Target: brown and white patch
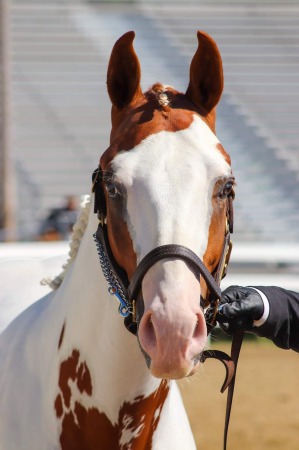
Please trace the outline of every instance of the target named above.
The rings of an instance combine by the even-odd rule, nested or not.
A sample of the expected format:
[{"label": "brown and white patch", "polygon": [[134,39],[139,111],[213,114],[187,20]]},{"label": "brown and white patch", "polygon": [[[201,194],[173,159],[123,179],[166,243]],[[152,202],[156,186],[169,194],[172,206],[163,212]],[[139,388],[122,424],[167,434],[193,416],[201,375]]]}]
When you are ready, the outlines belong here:
[{"label": "brown and white patch", "polygon": [[101,449],[118,450],[150,450],[152,446],[152,439],[159,422],[161,412],[169,390],[168,382],[163,379],[158,389],[148,396],[139,396],[129,402],[125,402],[120,406],[117,423],[111,423],[107,415],[94,406],[87,406],[83,396],[89,397],[89,403],[92,404],[93,389],[90,371],[86,362],[81,360],[79,350],[74,349],[69,357],[61,362],[58,383],[59,390],[54,403],[55,413],[61,424],[60,443],[62,450],[97,450]]}]

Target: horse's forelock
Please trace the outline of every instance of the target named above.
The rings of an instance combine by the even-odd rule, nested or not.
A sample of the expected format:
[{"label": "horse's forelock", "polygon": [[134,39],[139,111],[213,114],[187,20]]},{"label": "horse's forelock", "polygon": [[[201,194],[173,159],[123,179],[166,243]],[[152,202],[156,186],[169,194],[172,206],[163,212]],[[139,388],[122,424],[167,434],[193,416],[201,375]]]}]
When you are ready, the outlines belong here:
[{"label": "horse's forelock", "polygon": [[174,96],[174,95],[178,93],[173,87],[159,83],[155,83],[145,94],[146,96],[149,100],[154,99],[157,101],[158,105],[164,107],[171,106],[171,101]]}]

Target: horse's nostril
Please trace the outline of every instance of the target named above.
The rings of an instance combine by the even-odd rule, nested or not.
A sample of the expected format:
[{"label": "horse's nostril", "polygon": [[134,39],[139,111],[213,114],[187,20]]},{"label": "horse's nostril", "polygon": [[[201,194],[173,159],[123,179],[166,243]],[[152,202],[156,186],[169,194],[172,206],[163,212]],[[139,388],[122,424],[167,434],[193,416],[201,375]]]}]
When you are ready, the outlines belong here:
[{"label": "horse's nostril", "polygon": [[144,326],[146,327],[147,331],[151,332],[153,331],[153,327],[152,316],[150,313],[145,319],[145,323]]},{"label": "horse's nostril", "polygon": [[140,343],[146,347],[153,348],[154,345],[155,347],[156,341],[156,335],[154,326],[152,320],[152,313],[149,312],[143,316],[140,322],[139,331]]},{"label": "horse's nostril", "polygon": [[199,322],[198,317],[194,328],[193,334],[193,338],[195,338],[198,332],[199,324]]},{"label": "horse's nostril", "polygon": [[199,316],[197,313],[197,318],[196,323],[194,327],[193,336],[191,337],[196,338],[200,336],[202,332],[202,328],[201,325],[202,321],[201,321]]}]

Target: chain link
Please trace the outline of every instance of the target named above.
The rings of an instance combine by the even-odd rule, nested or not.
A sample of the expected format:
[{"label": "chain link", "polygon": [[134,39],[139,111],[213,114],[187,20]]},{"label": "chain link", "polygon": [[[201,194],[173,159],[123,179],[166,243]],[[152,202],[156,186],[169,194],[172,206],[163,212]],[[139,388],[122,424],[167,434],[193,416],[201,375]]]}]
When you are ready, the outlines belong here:
[{"label": "chain link", "polygon": [[102,271],[105,278],[109,285],[108,291],[110,295],[114,295],[120,303],[119,312],[123,317],[127,317],[131,313],[131,309],[130,305],[120,284],[117,277],[111,268],[108,258],[104,249],[102,245],[98,239],[97,239],[96,232],[93,236],[95,241]]}]

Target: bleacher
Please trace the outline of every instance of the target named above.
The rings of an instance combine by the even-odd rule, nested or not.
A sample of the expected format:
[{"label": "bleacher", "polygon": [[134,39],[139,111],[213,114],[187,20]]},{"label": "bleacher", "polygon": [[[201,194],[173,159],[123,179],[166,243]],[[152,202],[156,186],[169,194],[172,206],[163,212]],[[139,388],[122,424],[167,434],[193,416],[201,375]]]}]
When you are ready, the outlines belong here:
[{"label": "bleacher", "polygon": [[110,107],[106,89],[106,68],[111,49],[116,39],[123,33],[131,29],[136,31],[135,47],[142,64],[144,89],[156,81],[166,82],[182,90],[186,90],[190,60],[196,48],[196,29],[203,29],[210,33],[218,43],[223,57],[225,76],[225,91],[218,113],[217,135],[232,157],[234,171],[237,181],[237,195],[235,205],[235,241],[290,242],[299,240],[299,214],[298,209],[299,165],[298,156],[299,128],[297,124],[299,109],[299,6],[297,1],[244,1],[238,0],[173,2],[143,1],[128,3],[102,3],[98,1],[78,1],[12,0],[10,8],[12,71],[13,115],[13,155],[17,186],[17,215],[18,235],[20,239],[32,238],[37,229],[38,221],[52,207],[58,206],[66,195],[79,195],[88,193],[91,173],[108,144],[110,128]]}]

